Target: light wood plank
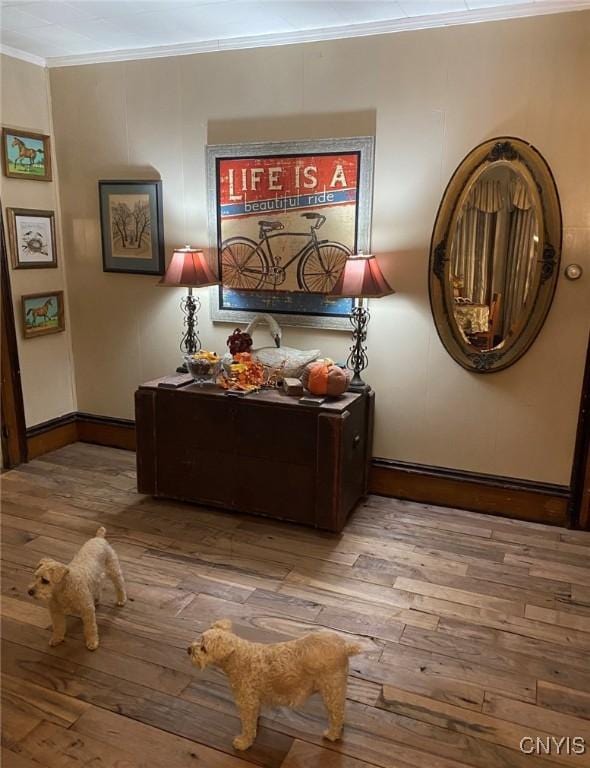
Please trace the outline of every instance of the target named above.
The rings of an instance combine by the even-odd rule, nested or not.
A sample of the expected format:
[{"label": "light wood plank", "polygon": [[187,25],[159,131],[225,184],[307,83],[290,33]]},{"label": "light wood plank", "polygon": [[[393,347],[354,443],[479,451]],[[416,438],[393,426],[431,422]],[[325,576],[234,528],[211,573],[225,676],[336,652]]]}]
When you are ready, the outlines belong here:
[{"label": "light wood plank", "polygon": [[590,744],[590,722],[581,718],[568,714],[559,713],[551,709],[540,706],[525,703],[506,698],[490,692],[486,692],[482,711],[497,718],[521,725],[537,733],[546,733],[556,737],[569,736],[578,736],[583,738],[587,744]]},{"label": "light wood plank", "polygon": [[533,605],[527,605],[525,611],[525,617],[533,620],[547,623],[558,626],[579,630],[585,632],[590,632],[590,616],[583,616],[561,611],[549,609]]},{"label": "light wood plank", "polygon": [[89,737],[99,734],[101,741],[115,748],[123,744],[145,768],[184,768],[188,765],[202,765],[208,768],[249,768],[254,764],[236,756],[228,755],[190,740],[97,707],[90,707],[86,713],[78,719],[71,730],[76,733]]},{"label": "light wood plank", "polygon": [[590,721],[590,686],[583,691],[577,690],[547,681],[539,681],[537,688],[537,701],[540,706],[568,714],[580,718],[584,718]]},{"label": "light wood plank", "polygon": [[295,740],[289,752],[280,768],[368,768],[376,763],[370,763],[347,756],[335,751],[304,742],[299,740]]},{"label": "light wood plank", "polygon": [[90,706],[86,703],[79,700],[8,675],[2,674],[2,695],[4,700],[10,702],[14,707],[36,719],[50,722],[67,728],[78,719]]},{"label": "light wood plank", "polygon": [[[383,703],[379,705],[391,711],[457,732],[512,749],[518,749],[518,745],[524,734],[521,725],[496,717],[432,700],[421,696],[388,686],[383,687]],[[590,754],[578,755],[549,753],[540,759],[560,764],[586,766],[590,766]],[[551,727],[549,733],[536,724],[540,722],[546,723],[546,718],[540,713],[526,727],[533,728],[537,737],[555,736],[557,732]],[[517,708],[519,703],[513,703],[512,710],[519,718],[521,715]],[[535,710],[532,704],[526,711]],[[504,711],[508,711],[509,699],[508,704]]]}]

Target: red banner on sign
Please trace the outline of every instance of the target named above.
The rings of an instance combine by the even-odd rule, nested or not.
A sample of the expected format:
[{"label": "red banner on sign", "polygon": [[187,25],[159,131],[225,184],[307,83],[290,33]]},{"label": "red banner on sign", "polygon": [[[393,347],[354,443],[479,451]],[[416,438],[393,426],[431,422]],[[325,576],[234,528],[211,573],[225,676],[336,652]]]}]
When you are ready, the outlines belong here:
[{"label": "red banner on sign", "polygon": [[357,153],[345,153],[334,155],[314,155],[291,157],[266,157],[231,159],[223,159],[219,161],[219,202],[221,206],[238,206],[246,201],[250,202],[330,191],[356,190],[358,182],[358,166],[359,158]]}]

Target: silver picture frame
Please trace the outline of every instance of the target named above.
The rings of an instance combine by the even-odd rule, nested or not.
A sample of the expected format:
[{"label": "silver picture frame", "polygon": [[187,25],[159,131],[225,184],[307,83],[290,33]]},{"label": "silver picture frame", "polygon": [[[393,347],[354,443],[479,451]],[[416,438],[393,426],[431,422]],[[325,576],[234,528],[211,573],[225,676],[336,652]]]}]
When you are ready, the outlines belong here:
[{"label": "silver picture frame", "polygon": [[[373,136],[348,137],[277,142],[238,143],[206,146],[206,157],[208,204],[209,247],[217,262],[219,251],[218,237],[219,225],[219,204],[217,192],[217,161],[224,158],[251,158],[265,156],[323,154],[360,152],[360,164],[357,185],[356,236],[356,252],[370,252],[373,185],[374,151],[375,141]],[[344,331],[350,331],[350,314],[330,314],[294,313],[282,311],[277,312],[281,325]],[[212,286],[209,291],[211,321],[236,325],[250,322],[262,309],[225,309],[220,303],[221,286]]]}]

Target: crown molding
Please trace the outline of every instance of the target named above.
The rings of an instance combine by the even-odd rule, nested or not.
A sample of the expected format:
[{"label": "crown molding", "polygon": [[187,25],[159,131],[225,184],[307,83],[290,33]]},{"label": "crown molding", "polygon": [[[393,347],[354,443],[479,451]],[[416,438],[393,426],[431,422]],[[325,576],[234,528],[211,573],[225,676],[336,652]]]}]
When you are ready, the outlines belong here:
[{"label": "crown molding", "polygon": [[28,62],[29,63],[42,67],[47,67],[47,62],[45,58],[31,53],[0,44],[0,54]]},{"label": "crown molding", "polygon": [[345,25],[286,33],[247,36],[216,40],[208,40],[191,43],[109,51],[44,58],[5,46],[0,46],[0,52],[39,65],[51,68],[91,64],[148,59],[204,53],[317,42],[435,28],[563,13],[590,9],[590,0],[536,0],[507,5],[456,12],[407,17],[400,19]]}]

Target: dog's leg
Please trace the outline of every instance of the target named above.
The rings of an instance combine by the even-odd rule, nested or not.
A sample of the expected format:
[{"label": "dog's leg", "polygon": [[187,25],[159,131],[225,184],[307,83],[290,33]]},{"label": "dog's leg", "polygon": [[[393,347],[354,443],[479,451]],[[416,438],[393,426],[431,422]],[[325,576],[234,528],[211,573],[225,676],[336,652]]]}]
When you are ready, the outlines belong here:
[{"label": "dog's leg", "polygon": [[258,700],[235,701],[238,707],[242,728],[242,733],[233,740],[233,747],[237,750],[246,750],[252,745],[256,737],[258,716],[259,717],[260,706]]},{"label": "dog's leg", "polygon": [[126,593],[124,580],[117,554],[111,549],[108,555],[106,565],[106,571],[114,586],[116,591],[117,601],[117,606],[123,606],[126,602]]},{"label": "dog's leg", "polygon": [[81,613],[81,617],[83,624],[84,636],[86,647],[90,650],[96,650],[99,644],[98,629],[97,629],[95,609],[92,599],[90,599],[88,605],[85,605]]},{"label": "dog's leg", "polygon": [[52,624],[52,635],[48,645],[53,647],[61,643],[65,639],[66,623],[66,618],[64,613],[56,606],[50,604],[49,606]]},{"label": "dog's leg", "polygon": [[347,680],[347,673],[344,671],[336,674],[328,679],[320,682],[319,686],[321,695],[325,704],[328,713],[329,721],[329,728],[322,734],[325,738],[331,741],[335,741],[341,738],[344,720]]}]

